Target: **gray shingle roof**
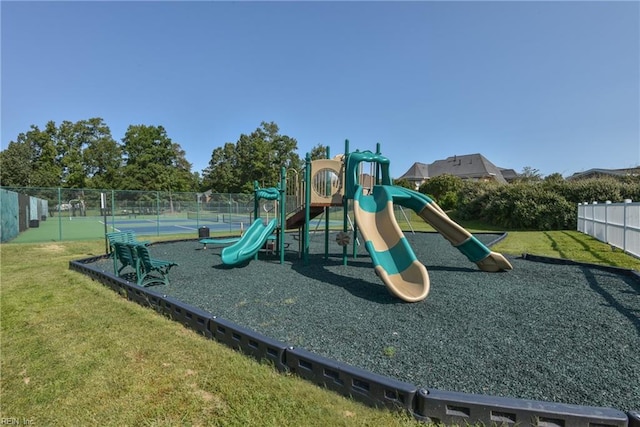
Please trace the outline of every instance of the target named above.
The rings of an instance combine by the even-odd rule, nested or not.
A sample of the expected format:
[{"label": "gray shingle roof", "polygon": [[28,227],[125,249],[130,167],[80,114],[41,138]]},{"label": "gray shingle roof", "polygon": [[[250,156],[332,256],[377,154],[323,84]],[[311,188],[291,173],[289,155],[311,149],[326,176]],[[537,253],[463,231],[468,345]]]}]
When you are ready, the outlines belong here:
[{"label": "gray shingle roof", "polygon": [[477,179],[489,177],[493,177],[497,182],[505,183],[506,181],[501,172],[501,169],[497,167],[481,154],[470,154],[468,155],[455,155],[443,160],[437,160],[431,164],[415,163],[409,169],[400,179],[405,178],[411,180],[422,180],[444,174],[448,174],[458,176],[464,179]]},{"label": "gray shingle roof", "polygon": [[422,180],[429,177],[428,166],[427,164],[416,162],[411,166],[407,172],[398,179],[418,180]]}]

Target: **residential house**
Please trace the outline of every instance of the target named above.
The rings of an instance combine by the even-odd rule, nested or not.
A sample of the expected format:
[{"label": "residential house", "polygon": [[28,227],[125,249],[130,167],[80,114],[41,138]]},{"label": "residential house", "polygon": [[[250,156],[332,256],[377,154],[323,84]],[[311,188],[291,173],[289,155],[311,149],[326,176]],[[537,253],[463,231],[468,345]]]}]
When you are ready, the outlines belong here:
[{"label": "residential house", "polygon": [[604,177],[609,176],[615,177],[636,176],[640,176],[640,167],[634,167],[636,168],[613,169],[602,169],[596,168],[581,172],[577,172],[566,178],[568,180],[576,180],[594,178]]},{"label": "residential house", "polygon": [[434,177],[445,174],[453,175],[465,179],[480,181],[493,181],[501,183],[505,183],[510,182],[518,176],[514,169],[500,168],[496,166],[481,154],[470,154],[468,155],[455,155],[443,160],[437,160],[430,164],[426,164],[417,162],[412,165],[406,173],[399,177],[399,179],[405,179],[414,184],[417,188],[428,179]]}]

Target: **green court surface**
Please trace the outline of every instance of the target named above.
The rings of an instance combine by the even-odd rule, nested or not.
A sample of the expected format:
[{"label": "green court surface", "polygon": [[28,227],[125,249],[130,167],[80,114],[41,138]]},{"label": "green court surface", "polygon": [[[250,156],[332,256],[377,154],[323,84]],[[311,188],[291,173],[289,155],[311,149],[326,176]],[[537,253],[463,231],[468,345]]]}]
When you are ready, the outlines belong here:
[{"label": "green court surface", "polygon": [[[420,233],[406,235],[418,258],[427,268],[431,281],[431,291],[426,299],[417,303],[406,303],[391,296],[374,272],[370,258],[361,247],[358,257],[343,266],[340,247],[330,240],[331,256],[326,261],[322,254],[323,236],[313,236],[310,265],[304,266],[297,253],[298,242],[288,235],[289,251],[282,266],[275,255],[261,253],[260,258],[235,267],[223,266],[220,255],[222,248],[203,249],[197,240],[158,244],[150,247],[152,256],[179,263],[170,273],[170,285],[153,286],[154,290],[293,346],[304,348],[325,357],[419,386],[444,390],[630,410],[640,410],[640,285],[634,277],[587,265],[556,265],[515,257],[509,259],[515,269],[509,272],[493,273],[482,272],[438,234]],[[100,260],[97,265],[106,271],[113,269],[110,260]],[[477,238],[486,243],[498,236],[478,234]]]}]

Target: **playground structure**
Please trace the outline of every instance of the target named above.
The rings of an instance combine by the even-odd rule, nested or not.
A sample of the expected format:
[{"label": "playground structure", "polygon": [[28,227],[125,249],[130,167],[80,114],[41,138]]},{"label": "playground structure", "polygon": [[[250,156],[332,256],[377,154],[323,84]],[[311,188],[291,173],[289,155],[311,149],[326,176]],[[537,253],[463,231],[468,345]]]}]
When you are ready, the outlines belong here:
[{"label": "playground structure", "polygon": [[[279,255],[280,263],[284,263],[284,230],[298,229],[300,245],[299,250],[306,266],[308,262],[310,231],[310,221],[323,213],[325,220],[325,257],[328,257],[329,207],[343,207],[343,225],[339,243],[343,245],[343,264],[348,263],[347,233],[352,232],[355,258],[359,232],[363,235],[364,245],[371,257],[375,271],[392,294],[407,302],[421,301],[429,294],[430,282],[426,267],[418,261],[395,217],[394,204],[411,209],[423,220],[428,223],[481,270],[491,272],[511,270],[512,266],[504,256],[492,251],[449,217],[434,201],[424,194],[392,184],[389,172],[390,160],[382,155],[378,144],[375,151],[349,152],[349,141],[345,140],[345,153],[332,159],[312,160],[306,155],[305,171],[301,186],[295,186],[296,206],[287,215],[286,210],[287,182],[285,169],[281,169],[281,181],[278,187],[261,188],[254,182],[254,221],[239,241],[221,251],[224,264],[236,265],[253,258],[257,258],[258,251],[266,245],[269,239],[276,241],[275,252]],[[277,207],[277,216],[266,223],[260,218],[260,199],[273,200]],[[363,174],[363,163],[371,163],[373,173],[369,175]],[[349,217],[350,202],[353,206],[355,222]]]}]

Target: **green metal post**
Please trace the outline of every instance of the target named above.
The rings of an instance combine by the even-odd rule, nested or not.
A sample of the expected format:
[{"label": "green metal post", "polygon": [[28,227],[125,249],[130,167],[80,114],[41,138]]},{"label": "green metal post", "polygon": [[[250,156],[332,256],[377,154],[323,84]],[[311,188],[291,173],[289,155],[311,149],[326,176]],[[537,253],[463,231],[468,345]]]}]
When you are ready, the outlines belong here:
[{"label": "green metal post", "polygon": [[111,190],[111,217],[112,227],[112,231],[115,231],[115,190]]},{"label": "green metal post", "polygon": [[259,185],[257,180],[255,180],[254,183],[254,216],[253,220],[254,222],[258,219],[260,215],[259,208],[259,198],[257,194],[258,188],[259,190]]},{"label": "green metal post", "polygon": [[[348,211],[349,201],[345,192],[345,196],[343,196],[343,232],[348,233]],[[346,138],[345,143],[344,157],[343,159],[345,166],[344,170],[346,171],[346,167],[347,161],[349,154],[349,140]],[[347,244],[343,248],[343,265],[347,265]],[[345,172],[345,179],[347,179],[347,175]],[[343,181],[343,187],[345,187],[345,183]]]},{"label": "green metal post", "polygon": [[200,205],[201,199],[198,193],[196,193],[196,228],[199,229],[200,227]]},{"label": "green metal post", "polygon": [[305,266],[308,265],[309,251],[309,234],[310,212],[311,190],[311,160],[310,155],[311,154],[307,153],[305,159],[305,220],[304,224],[303,253],[303,262]]},{"label": "green metal post", "polygon": [[284,256],[286,228],[286,187],[287,189],[286,180],[286,170],[283,166],[281,169],[281,179],[279,192],[280,196],[280,226],[278,235],[279,237],[279,246],[280,264],[284,264]]},{"label": "green metal post", "polygon": [[62,188],[58,187],[58,215],[59,235],[59,241],[62,241],[62,230],[61,211],[61,202],[62,204],[61,197],[61,189]]},{"label": "green metal post", "polygon": [[[324,207],[325,227],[325,253],[324,257],[326,261],[328,259],[329,245],[329,230],[330,220],[329,222],[330,207]],[[326,183],[327,187],[327,191],[325,191],[325,194],[328,194],[331,186],[331,182],[330,181]],[[330,149],[331,148],[327,147],[326,154],[326,158],[330,160]]]},{"label": "green metal post", "polygon": [[160,202],[159,193],[160,192],[156,191],[156,200],[157,210],[156,215],[157,223],[156,221],[157,227],[157,236],[161,235],[160,234]]},{"label": "green metal post", "polygon": [[[259,218],[260,212],[259,208],[260,200],[258,193],[259,185],[257,180],[254,180],[254,217],[253,222],[257,221]],[[258,253],[256,252],[254,256],[254,260],[258,260]]]}]

